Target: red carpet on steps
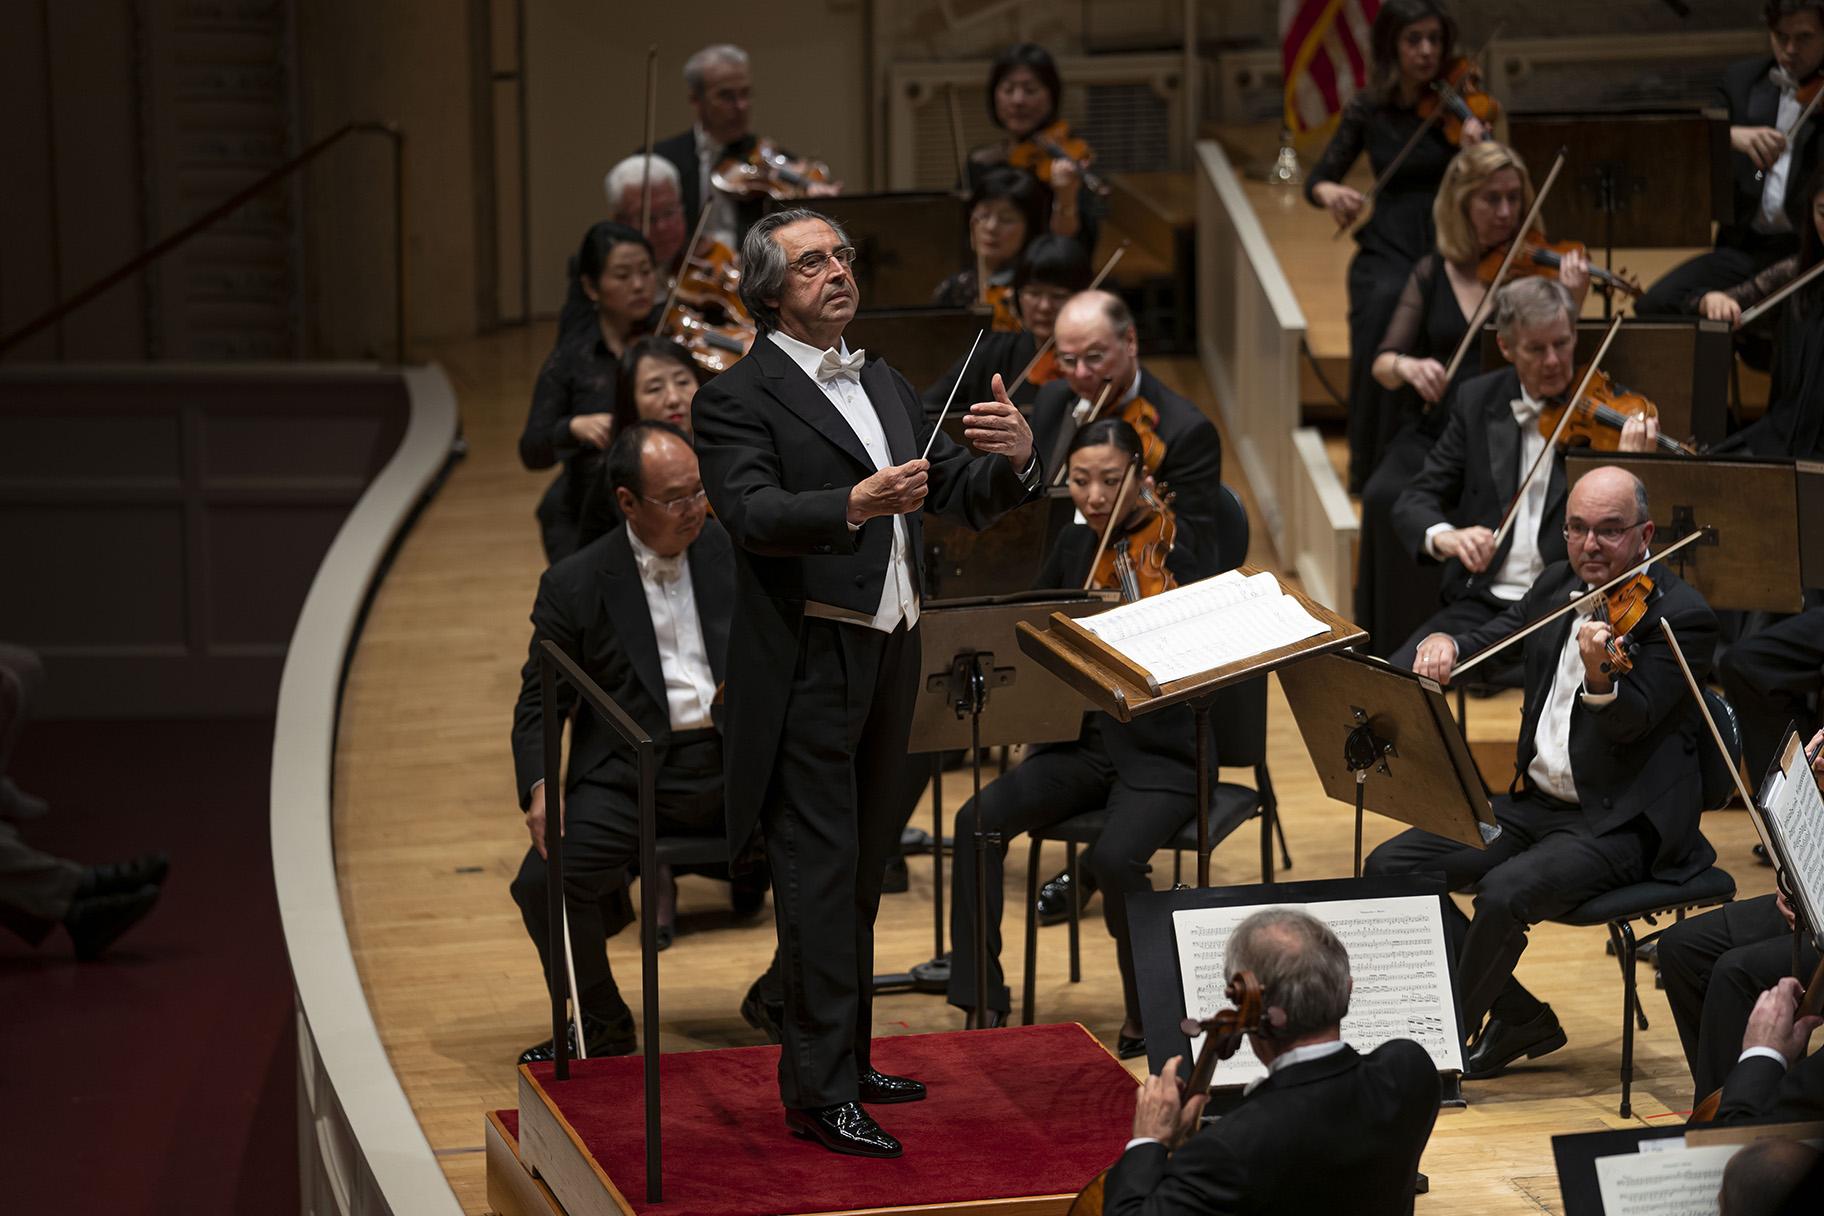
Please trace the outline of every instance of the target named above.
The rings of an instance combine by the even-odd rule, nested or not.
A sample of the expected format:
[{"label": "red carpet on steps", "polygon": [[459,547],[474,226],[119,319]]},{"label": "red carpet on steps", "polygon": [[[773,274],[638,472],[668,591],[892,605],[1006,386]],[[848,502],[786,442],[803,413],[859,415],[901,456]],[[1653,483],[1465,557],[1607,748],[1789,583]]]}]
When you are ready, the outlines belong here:
[{"label": "red carpet on steps", "polygon": [[[580,1062],[567,1083],[552,1082],[552,1064],[531,1066],[599,1163],[637,1212],[699,1216],[766,1216],[1075,1192],[1118,1157],[1130,1135],[1137,1083],[1082,1027],[1067,1024],[881,1038],[875,1041],[872,1063],[883,1071],[916,1077],[928,1085],[925,1102],[870,1108],[870,1113],[906,1146],[903,1158],[878,1160],[839,1155],[787,1134],[777,1093],[777,1046],[679,1053],[661,1057],[665,1202],[645,1204],[641,1058],[634,1056]],[[517,1112],[504,1112],[509,1131],[518,1134]]]}]

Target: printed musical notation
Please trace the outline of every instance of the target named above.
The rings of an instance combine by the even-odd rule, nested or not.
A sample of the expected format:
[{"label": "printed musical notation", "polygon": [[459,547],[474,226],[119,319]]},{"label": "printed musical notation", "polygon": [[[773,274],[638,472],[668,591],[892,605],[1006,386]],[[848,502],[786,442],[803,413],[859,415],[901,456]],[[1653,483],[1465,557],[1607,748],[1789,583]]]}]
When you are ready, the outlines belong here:
[{"label": "printed musical notation", "polygon": [[[1344,900],[1296,906],[1323,919],[1340,938],[1349,953],[1354,986],[1349,1011],[1342,1025],[1343,1038],[1359,1051],[1368,1052],[1391,1038],[1410,1038],[1423,1046],[1442,1069],[1462,1069],[1462,1053],[1439,904],[1435,896],[1407,896],[1382,899]],[[1267,904],[1181,910],[1173,914],[1187,1014],[1204,1017],[1225,1006],[1225,958],[1229,936],[1243,919]],[[1221,1065],[1221,1085],[1242,1084],[1265,1075],[1265,1069],[1247,1050]]]},{"label": "printed musical notation", "polygon": [[1726,1163],[1741,1145],[1718,1145],[1649,1152],[1624,1153],[1598,1158],[1595,1163],[1599,1189],[1605,1216],[1715,1216],[1718,1210],[1717,1193]]},{"label": "printed musical notation", "polygon": [[1232,570],[1080,621],[1086,629],[1148,670],[1160,684],[1234,663],[1329,631],[1283,589],[1274,574],[1265,571],[1250,576]]}]

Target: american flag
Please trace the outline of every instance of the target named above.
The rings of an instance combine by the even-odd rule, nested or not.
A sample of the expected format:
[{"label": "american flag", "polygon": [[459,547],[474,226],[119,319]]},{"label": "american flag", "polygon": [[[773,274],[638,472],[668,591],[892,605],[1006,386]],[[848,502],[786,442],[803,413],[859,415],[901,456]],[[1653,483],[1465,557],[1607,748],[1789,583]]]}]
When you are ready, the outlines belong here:
[{"label": "american flag", "polygon": [[1284,123],[1294,135],[1322,130],[1334,122],[1353,93],[1365,85],[1370,68],[1371,27],[1382,0],[1279,0],[1284,86]]}]

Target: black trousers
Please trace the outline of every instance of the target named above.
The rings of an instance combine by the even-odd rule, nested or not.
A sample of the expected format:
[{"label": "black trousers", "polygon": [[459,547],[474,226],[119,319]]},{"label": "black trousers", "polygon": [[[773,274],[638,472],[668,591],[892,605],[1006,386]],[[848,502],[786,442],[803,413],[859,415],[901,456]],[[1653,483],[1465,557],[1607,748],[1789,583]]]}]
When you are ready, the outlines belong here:
[{"label": "black trousers", "polygon": [[1412,630],[1439,607],[1443,567],[1435,563],[1419,563],[1403,544],[1393,525],[1393,507],[1400,494],[1423,467],[1434,438],[1415,424],[1404,427],[1382,451],[1362,493],[1362,509],[1354,619],[1370,633],[1368,652],[1379,657],[1389,657]]},{"label": "black trousers", "polygon": [[1788,235],[1757,239],[1751,246],[1721,246],[1682,262],[1649,286],[1636,305],[1636,315],[1643,317],[1692,314],[1691,302],[1702,293],[1736,286],[1797,249],[1796,239]]},{"label": "black trousers", "polygon": [[[1666,994],[1694,1082],[1693,1106],[1720,1087],[1740,1054],[1749,1014],[1761,993],[1793,970],[1793,937],[1777,909],[1773,895],[1735,902],[1673,925],[1659,938],[1659,964]],[[1804,983],[1818,964],[1818,952],[1805,941],[1799,951],[1800,980]]]},{"label": "black trousers", "polygon": [[951,927],[952,959],[947,999],[959,1008],[972,1009],[976,1002],[976,882],[973,844],[978,820],[984,830],[1000,834],[1000,844],[983,849],[983,882],[987,897],[987,1007],[1008,1012],[1012,1003],[1001,963],[1005,857],[1008,837],[1105,807],[1110,813],[1101,835],[1081,859],[1104,894],[1104,922],[1115,941],[1127,1017],[1137,1026],[1141,1021],[1125,907],[1128,894],[1152,890],[1149,860],[1194,814],[1194,794],[1134,787],[1120,779],[1099,738],[1100,715],[1090,716],[1082,739],[1072,746],[1038,752],[982,790],[981,798],[968,801],[956,816]]},{"label": "black trousers", "polygon": [[1466,1032],[1473,1033],[1491,1010],[1505,1018],[1520,1019],[1532,1012],[1536,1001],[1512,976],[1526,946],[1529,925],[1560,915],[1598,894],[1646,879],[1657,847],[1657,835],[1643,819],[1602,835],[1593,834],[1580,808],[1535,794],[1497,795],[1491,802],[1502,833],[1487,849],[1480,849],[1412,828],[1375,849],[1363,864],[1366,875],[1429,873],[1442,876],[1452,891],[1475,888],[1473,921],[1447,901],[1446,925],[1457,957],[1457,982]]},{"label": "black trousers", "polygon": [[891,633],[813,618],[805,622],[779,746],[762,813],[779,936],[784,1020],[779,1074],[782,1099],[789,1108],[814,1108],[856,1100],[858,1073],[870,1068],[873,932],[885,863],[896,851],[903,818],[908,735],[919,673],[919,644],[916,630]]},{"label": "black trousers", "polygon": [[[1433,633],[1462,634],[1486,625],[1508,607],[1509,603],[1483,590],[1464,595],[1440,608],[1415,630],[1389,658],[1389,664],[1411,671],[1416,659],[1416,651],[1420,643]],[[1498,669],[1513,670],[1522,651],[1516,646],[1504,658],[1497,656],[1478,666],[1476,680],[1489,678]],[[1460,655],[1458,660],[1467,659],[1471,655]]]},{"label": "black trousers", "polygon": [[[639,861],[639,819],[637,797],[625,787],[583,779],[565,796],[563,869],[578,994],[586,1012],[607,1019],[625,1011],[606,954],[606,941],[631,919],[625,895],[630,873]],[[715,835],[724,832],[721,746],[716,730],[676,735],[664,752],[655,802],[658,835]],[[530,846],[510,889],[548,976],[553,926],[548,918],[548,863]]]},{"label": "black trousers", "polygon": [[1796,722],[1806,738],[1819,720],[1817,701],[1824,688],[1824,608],[1813,608],[1778,621],[1762,631],[1729,646],[1718,665],[1718,676],[1742,727],[1744,756],[1751,782],[1758,781],[1771,763],[1789,722]]}]

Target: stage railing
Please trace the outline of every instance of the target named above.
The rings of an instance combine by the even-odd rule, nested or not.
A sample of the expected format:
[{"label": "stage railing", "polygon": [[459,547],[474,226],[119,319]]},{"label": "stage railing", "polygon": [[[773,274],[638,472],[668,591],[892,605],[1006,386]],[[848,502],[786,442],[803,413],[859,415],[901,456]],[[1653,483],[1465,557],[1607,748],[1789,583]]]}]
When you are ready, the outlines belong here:
[{"label": "stage railing", "polygon": [[1248,479],[1263,527],[1284,567],[1297,573],[1309,595],[1333,610],[1346,611],[1353,583],[1352,552],[1359,529],[1345,491],[1325,456],[1320,435],[1300,425],[1300,356],[1308,326],[1227,154],[1215,141],[1198,142],[1196,171],[1198,347],[1202,363],[1216,395],[1232,453]]},{"label": "stage railing", "polygon": [[362,986],[344,921],[335,862],[332,803],[337,721],[344,676],[365,608],[397,540],[446,467],[458,434],[455,397],[441,368],[398,368],[412,405],[401,444],[349,513],[312,582],[288,647],[278,696],[271,770],[270,823],[275,887],[297,999],[301,1208],[315,1216],[460,1216],[459,1204],[393,1070]]},{"label": "stage railing", "polygon": [[[638,766],[640,917],[644,925],[658,922],[656,787],[654,739],[554,642],[547,639],[541,643],[539,657],[546,803],[545,840],[551,941],[546,952],[550,962],[547,980],[551,999],[556,1081],[569,1079],[569,1056],[565,1014],[567,941],[564,931],[562,848],[562,733],[564,716],[554,712],[559,681],[567,682],[593,707],[636,754]],[[658,971],[656,950],[642,948],[642,1028],[645,1134],[646,1199],[650,1204],[662,1201],[658,1013]]]}]

